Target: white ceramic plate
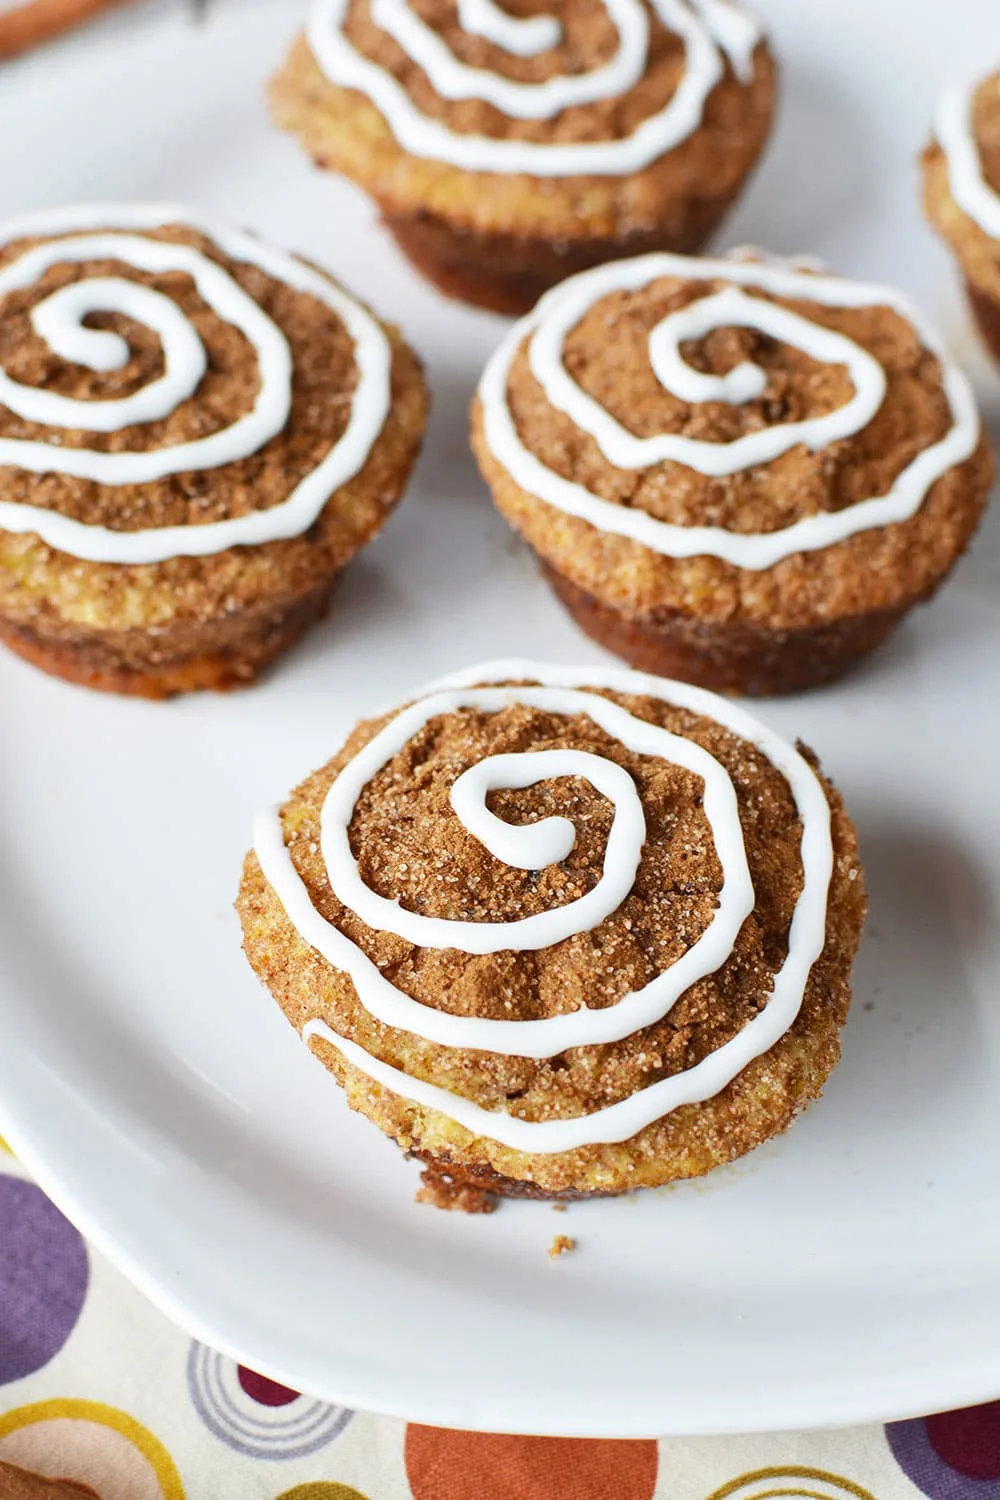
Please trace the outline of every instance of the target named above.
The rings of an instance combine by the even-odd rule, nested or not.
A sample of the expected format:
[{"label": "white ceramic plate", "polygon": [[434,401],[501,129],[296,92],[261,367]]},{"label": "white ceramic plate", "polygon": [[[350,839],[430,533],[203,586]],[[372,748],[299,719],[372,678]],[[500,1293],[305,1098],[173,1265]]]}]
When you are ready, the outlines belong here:
[{"label": "white ceramic plate", "polygon": [[[413,1205],[416,1172],[343,1098],[248,972],[231,906],[254,811],[324,759],[351,720],[431,675],[500,653],[595,661],[488,504],[466,448],[466,400],[502,323],[443,303],[402,265],[353,189],[319,178],[265,122],[259,93],[293,20],[282,0],[215,0],[214,21],[200,33],[167,1],[137,8],[4,72],[0,103],[0,178],[10,212],[81,197],[185,198],[229,214],[325,261],[404,326],[428,361],[437,405],[421,472],[396,521],[348,575],[332,618],[257,691],[155,707],[87,694],[0,658],[0,1126],[65,1211],[156,1301],[198,1336],[284,1382],[328,1398],[435,1423],[534,1432],[624,1435],[776,1428],[898,1416],[994,1396],[1000,1391],[1000,922],[1000,692],[1000,529],[994,515],[950,589],[865,670],[835,689],[764,708],[772,724],[812,741],[843,788],[863,836],[873,906],[842,1063],[821,1102],[784,1138],[701,1184],[553,1213],[548,1206],[506,1204],[493,1218],[469,1219]],[[733,227],[731,238],[823,254],[841,270],[898,281],[937,311],[996,417],[1000,382],[979,363],[946,260],[918,219],[913,161],[937,90],[997,50],[993,0],[922,7],[917,30],[910,0],[765,0],[788,80],[779,138]],[[578,1253],[551,1265],[546,1250],[557,1230],[577,1238]]]}]

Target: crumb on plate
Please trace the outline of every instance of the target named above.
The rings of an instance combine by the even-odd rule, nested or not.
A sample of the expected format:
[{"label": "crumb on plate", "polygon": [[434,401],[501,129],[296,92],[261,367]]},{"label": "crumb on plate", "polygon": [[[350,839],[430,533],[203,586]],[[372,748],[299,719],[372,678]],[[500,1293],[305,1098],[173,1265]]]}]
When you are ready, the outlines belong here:
[{"label": "crumb on plate", "polygon": [[429,1169],[421,1172],[421,1184],[414,1201],[449,1211],[460,1211],[469,1214],[481,1214],[492,1213],[497,1206],[496,1195],[468,1183],[458,1182],[446,1175]]}]

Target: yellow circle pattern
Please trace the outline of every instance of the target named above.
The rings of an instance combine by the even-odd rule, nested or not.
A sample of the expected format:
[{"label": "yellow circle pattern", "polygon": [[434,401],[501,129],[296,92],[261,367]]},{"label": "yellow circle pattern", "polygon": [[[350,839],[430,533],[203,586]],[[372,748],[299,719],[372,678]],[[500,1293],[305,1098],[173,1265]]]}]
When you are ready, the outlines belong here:
[{"label": "yellow circle pattern", "polygon": [[354,1488],[341,1483],[324,1481],[302,1483],[281,1493],[275,1500],[367,1500],[366,1496]]},{"label": "yellow circle pattern", "polygon": [[[767,1468],[749,1472],[734,1479],[712,1493],[707,1500],[732,1500],[739,1493],[739,1500],[835,1500],[830,1491],[852,1500],[875,1500],[870,1492],[854,1482],[840,1475],[817,1469],[796,1466]],[[817,1489],[816,1485],[824,1485],[826,1489]]]},{"label": "yellow circle pattern", "polygon": [[58,1398],[19,1407],[0,1415],[0,1438],[28,1426],[56,1419],[71,1419],[91,1422],[109,1429],[126,1438],[149,1463],[155,1474],[165,1500],[186,1500],[184,1487],[176,1466],[162,1443],[148,1429],[127,1413],[103,1403],[85,1400]]}]

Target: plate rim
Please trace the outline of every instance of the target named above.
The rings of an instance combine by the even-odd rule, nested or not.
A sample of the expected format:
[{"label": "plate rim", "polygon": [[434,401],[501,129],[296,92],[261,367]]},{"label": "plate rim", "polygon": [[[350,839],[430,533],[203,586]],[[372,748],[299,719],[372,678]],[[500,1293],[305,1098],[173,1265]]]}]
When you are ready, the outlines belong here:
[{"label": "plate rim", "polygon": [[[825,1430],[862,1423],[879,1424],[995,1399],[1000,1395],[1000,1317],[997,1336],[977,1338],[974,1351],[935,1360],[933,1347],[923,1361],[861,1377],[841,1365],[835,1379],[823,1381],[822,1348],[814,1367],[785,1371],[781,1390],[769,1373],[764,1398],[728,1384],[716,1405],[686,1402],[675,1378],[669,1392],[650,1382],[642,1402],[615,1403],[613,1386],[602,1391],[600,1422],[594,1422],[597,1397],[571,1411],[564,1405],[558,1436],[632,1438],[703,1437],[804,1429]],[[285,1384],[300,1388],[301,1376],[283,1362],[280,1334],[255,1326],[248,1345],[235,1331],[236,1313],[213,1307],[210,1287],[194,1278],[186,1282],[172,1273],[170,1251],[126,1221],[120,1208],[108,1202],[90,1176],[79,1172],[77,1157],[103,1140],[82,1103],[61,1090],[61,1073],[20,1063],[26,1042],[19,1036],[17,1046],[0,1044],[0,1128],[19,1162],[94,1248],[185,1333]],[[446,1392],[439,1374],[429,1390],[399,1374],[386,1339],[374,1345],[384,1379],[352,1378],[349,1352],[332,1344],[321,1379],[307,1384],[321,1399],[404,1420],[478,1431],[551,1435],[551,1427],[533,1420],[511,1386],[475,1391],[455,1380]],[[1000,1294],[1000,1276],[976,1282],[967,1297],[989,1287],[990,1302],[979,1320],[988,1336]],[[0,983],[0,1017],[16,996],[16,979]],[[190,1246],[211,1243],[187,1222],[178,1225]],[[337,259],[310,239],[300,247],[332,265]],[[158,19],[146,26],[142,46],[165,34]],[[243,16],[246,24],[268,27],[262,6]],[[225,20],[227,32],[235,27],[236,5]],[[180,53],[187,55],[187,43],[170,34]],[[900,283],[911,291],[911,278],[900,276]],[[331,193],[327,206],[332,210],[339,201]],[[835,93],[844,81],[834,74]]]},{"label": "plate rim", "polygon": [[[415,1393],[408,1380],[392,1380],[392,1360],[382,1361],[383,1377],[376,1388],[353,1384],[342,1360],[338,1369],[335,1348],[328,1350],[328,1377],[302,1382],[302,1373],[286,1365],[272,1338],[269,1347],[247,1346],[200,1300],[192,1280],[190,1297],[172,1283],[166,1263],[151,1252],[138,1257],[103,1216],[94,1195],[78,1195],[57,1164],[26,1118],[11,1101],[10,1078],[0,1090],[0,1131],[14,1157],[84,1238],[183,1333],[262,1375],[330,1404],[410,1423],[479,1432],[531,1436],[636,1440],[721,1437],[796,1431],[820,1431],[889,1423],[994,1401],[1000,1388],[1000,1339],[992,1357],[934,1367],[932,1361],[865,1380],[839,1378],[840,1398],[833,1403],[823,1382],[805,1380],[801,1371],[791,1370],[782,1391],[767,1383],[769,1417],[735,1388],[717,1409],[698,1405],[701,1417],[691,1418],[692,1409],[669,1399],[652,1385],[646,1406],[617,1407],[602,1398],[602,1411],[614,1411],[614,1420],[595,1427],[593,1413],[582,1408],[562,1421],[557,1432],[534,1420],[506,1394],[491,1393],[487,1401],[464,1395],[459,1381],[446,1393],[435,1387]],[[661,1412],[675,1412],[654,1422],[647,1411],[654,1406]],[[737,1405],[753,1415],[740,1418],[732,1408]],[[80,1131],[87,1129],[83,1113],[78,1109]]]}]

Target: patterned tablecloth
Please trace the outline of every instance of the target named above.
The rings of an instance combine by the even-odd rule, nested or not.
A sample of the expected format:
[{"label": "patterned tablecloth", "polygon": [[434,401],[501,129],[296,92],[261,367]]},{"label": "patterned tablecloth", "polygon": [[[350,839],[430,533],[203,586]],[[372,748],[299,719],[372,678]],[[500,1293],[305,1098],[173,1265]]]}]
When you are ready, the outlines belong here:
[{"label": "patterned tablecloth", "polygon": [[[88,1483],[103,1500],[712,1500],[967,1500],[1000,1500],[1000,1403],[950,1415],[849,1430],[704,1440],[587,1441],[486,1436],[417,1426],[332,1407],[270,1382],[183,1335],[86,1243],[8,1153],[0,1156],[0,1463]],[[5,1481],[0,1469],[0,1500],[6,1500]]]}]

